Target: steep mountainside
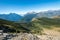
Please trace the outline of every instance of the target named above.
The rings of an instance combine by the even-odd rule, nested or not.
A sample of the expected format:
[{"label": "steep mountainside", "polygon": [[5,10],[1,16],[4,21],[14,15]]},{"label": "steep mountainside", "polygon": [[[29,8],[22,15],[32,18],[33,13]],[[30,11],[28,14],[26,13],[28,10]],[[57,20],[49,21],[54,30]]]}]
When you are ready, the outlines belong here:
[{"label": "steep mountainside", "polygon": [[60,19],[58,18],[59,19],[54,19],[43,17],[41,18],[36,18],[32,19],[32,21],[26,24],[26,27],[30,29],[32,32],[36,33],[40,33],[45,29],[43,28],[52,29],[54,27],[60,28]]},{"label": "steep mountainside", "polygon": [[0,20],[0,30],[4,30],[4,32],[17,32],[15,31],[20,32],[24,32],[25,31],[26,32],[30,30],[24,27],[19,23],[13,22],[14,21],[9,21],[1,19]]},{"label": "steep mountainside", "polygon": [[21,21],[22,22],[29,22],[36,16],[35,12],[31,12],[33,13],[29,13],[25,14]]}]

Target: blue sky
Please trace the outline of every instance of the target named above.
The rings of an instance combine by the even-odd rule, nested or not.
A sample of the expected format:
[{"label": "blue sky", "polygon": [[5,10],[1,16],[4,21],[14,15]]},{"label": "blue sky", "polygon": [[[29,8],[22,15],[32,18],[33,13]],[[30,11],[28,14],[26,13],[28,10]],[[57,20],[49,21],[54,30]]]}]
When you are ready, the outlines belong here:
[{"label": "blue sky", "polygon": [[60,0],[0,0],[0,14],[5,14],[12,13],[16,13],[22,15],[28,12],[34,11],[37,12],[49,10],[56,10],[60,9]]}]

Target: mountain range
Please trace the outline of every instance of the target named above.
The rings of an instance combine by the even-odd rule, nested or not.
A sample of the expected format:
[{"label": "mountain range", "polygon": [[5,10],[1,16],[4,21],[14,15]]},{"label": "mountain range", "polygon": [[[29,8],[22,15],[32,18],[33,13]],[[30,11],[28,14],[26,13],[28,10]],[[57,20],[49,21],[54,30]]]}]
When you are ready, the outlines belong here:
[{"label": "mountain range", "polygon": [[47,10],[49,11],[39,12],[40,13],[32,12],[27,13],[23,16],[19,15],[15,13],[5,14],[0,14],[0,18],[3,19],[13,21],[17,21],[24,22],[28,22],[32,20],[34,18],[46,17],[50,18],[55,16],[59,16],[60,14],[60,10]]},{"label": "mountain range", "polygon": [[60,14],[60,10],[53,10],[55,11],[49,10],[50,11],[38,12],[40,13],[32,12],[25,14],[22,21],[27,22],[31,21],[33,18],[39,18],[44,17],[51,18],[55,16],[59,16]]},{"label": "mountain range", "polygon": [[49,11],[39,12],[37,15],[37,17],[51,17],[60,15],[60,10],[47,10]]},{"label": "mountain range", "polygon": [[13,21],[18,21],[23,17],[15,13],[11,13],[9,14],[0,14],[0,19],[3,19]]},{"label": "mountain range", "polygon": [[[11,31],[12,32],[13,29],[13,33],[14,31],[18,31],[18,32],[29,32],[30,33],[31,32],[31,33],[37,33],[38,34],[38,33],[41,34],[43,30],[46,28],[50,29],[50,28],[56,27],[57,28],[57,27],[60,27],[60,11],[46,11],[46,12],[39,12],[39,13],[36,13],[36,12],[30,12],[30,13],[25,14],[23,17],[17,14],[13,13],[12,14],[10,13],[10,14],[4,14],[3,16],[0,14],[0,18],[2,18],[0,19],[0,30],[2,28],[2,29],[6,29],[4,31],[7,31],[8,30],[9,33]],[[16,19],[16,20],[10,20],[15,18],[19,18],[18,20]],[[20,23],[20,22],[27,22],[27,23]],[[11,19],[8,20],[8,18],[10,18],[11,17]],[[18,22],[13,22],[17,20]],[[20,19],[20,17],[22,18]],[[6,19],[5,21],[4,19]],[[9,16],[6,15],[9,15]],[[8,17],[6,18],[6,17]],[[21,20],[19,21],[19,20]],[[9,30],[11,30],[9,31]],[[16,15],[16,16],[15,16]],[[6,17],[5,16],[6,16]],[[19,16],[19,17],[18,16]],[[57,30],[58,31],[58,30]],[[59,31],[60,31],[60,30]]]}]

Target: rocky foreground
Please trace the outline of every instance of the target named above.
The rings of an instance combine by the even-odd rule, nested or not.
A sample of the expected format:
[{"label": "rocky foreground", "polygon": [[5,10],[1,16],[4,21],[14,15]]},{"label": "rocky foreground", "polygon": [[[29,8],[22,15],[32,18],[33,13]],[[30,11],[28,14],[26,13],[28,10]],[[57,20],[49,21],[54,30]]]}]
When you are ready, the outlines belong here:
[{"label": "rocky foreground", "polygon": [[60,40],[60,28],[55,28],[50,30],[48,29],[44,29],[44,33],[46,34],[40,35],[28,33],[16,33],[18,34],[14,33],[10,34],[12,33],[4,33],[0,35],[0,40]]},{"label": "rocky foreground", "polygon": [[5,36],[0,35],[0,40],[60,40],[60,35],[49,35],[47,34],[43,35],[39,35],[28,33],[19,33],[18,35],[8,34],[9,35],[5,34],[4,33]]},{"label": "rocky foreground", "polygon": [[49,29],[44,29],[44,31],[42,31],[46,34],[40,35],[28,33],[22,33],[18,34],[18,36],[12,38],[11,40],[60,40],[60,30],[59,32],[60,28],[56,28],[52,29],[51,30]]},{"label": "rocky foreground", "polygon": [[21,34],[18,34],[20,35],[11,39],[12,40],[60,40],[60,35],[56,35],[52,36],[53,35],[37,35],[25,33]]}]

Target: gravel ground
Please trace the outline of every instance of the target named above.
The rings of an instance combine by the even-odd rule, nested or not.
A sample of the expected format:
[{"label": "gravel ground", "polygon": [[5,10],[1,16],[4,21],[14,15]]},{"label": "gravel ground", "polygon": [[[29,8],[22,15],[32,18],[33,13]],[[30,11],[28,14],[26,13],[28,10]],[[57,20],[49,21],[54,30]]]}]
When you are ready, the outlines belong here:
[{"label": "gravel ground", "polygon": [[[13,35],[9,36],[10,34],[4,33],[4,35],[0,35],[0,40],[3,40],[4,37],[4,40],[60,40],[60,35],[51,35],[45,34],[47,35],[40,35],[32,34],[28,33],[30,34],[26,33],[19,33],[18,36],[13,36],[15,37],[11,36]],[[8,36],[6,36],[7,34]],[[7,38],[6,39],[6,37],[7,37]]]},{"label": "gravel ground", "polygon": [[24,33],[25,34],[19,34],[19,36],[15,37],[12,39],[10,40],[60,40],[60,35],[53,35],[55,36],[49,35],[36,35]]}]

